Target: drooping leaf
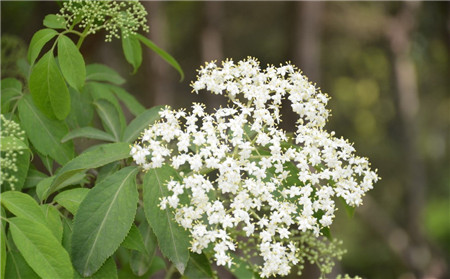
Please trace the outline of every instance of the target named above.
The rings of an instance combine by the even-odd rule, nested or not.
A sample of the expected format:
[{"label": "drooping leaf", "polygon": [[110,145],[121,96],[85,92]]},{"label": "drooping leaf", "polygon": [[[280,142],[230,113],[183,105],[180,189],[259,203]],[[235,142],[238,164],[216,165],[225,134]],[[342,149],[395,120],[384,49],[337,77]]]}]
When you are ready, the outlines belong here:
[{"label": "drooping leaf", "polygon": [[137,167],[126,167],[102,181],[93,188],[89,192],[85,198],[81,203],[75,216],[74,221],[71,251],[74,266],[81,275],[86,276],[90,276],[98,270],[108,257],[110,257],[119,246],[125,238],[133,222],[136,211],[138,199],[135,178],[137,171]]},{"label": "drooping leaf", "polygon": [[114,137],[112,135],[105,132],[101,130],[91,127],[87,126],[89,127],[84,127],[80,128],[70,131],[67,135],[63,137],[62,142],[65,142],[72,139],[82,137],[80,138],[85,138],[96,139],[106,141],[111,141],[111,142],[115,141]]},{"label": "drooping leaf", "polygon": [[91,81],[95,81],[108,82],[113,84],[120,85],[124,83],[125,81],[116,71],[102,64],[90,64],[86,66],[86,79]]},{"label": "drooping leaf", "polygon": [[44,45],[48,42],[55,36],[59,33],[58,32],[52,29],[41,29],[34,34],[31,40],[30,45],[28,51],[28,61],[30,65],[33,65],[36,59],[39,55]]},{"label": "drooping leaf", "polygon": [[0,140],[0,151],[8,151],[23,150],[27,150],[28,148],[28,146],[21,140],[17,138],[12,136],[7,136],[9,137],[1,137]]},{"label": "drooping leaf", "polygon": [[35,104],[44,114],[52,118],[55,117],[60,120],[62,120],[66,118],[70,111],[70,95],[62,74],[61,73],[56,63],[51,50],[38,61],[32,70],[29,81],[29,88]]},{"label": "drooping leaf", "polygon": [[63,183],[74,175],[87,169],[96,168],[105,165],[109,163],[127,158],[130,156],[130,148],[129,144],[125,143],[113,143],[109,144],[97,145],[94,149],[85,152],[81,154],[65,165],[59,170],[51,186],[47,192],[47,196],[52,193]]},{"label": "drooping leaf", "polygon": [[47,278],[71,278],[73,274],[73,270],[69,255],[52,233],[47,227],[40,223],[27,219],[19,217],[9,218],[11,233],[15,244],[28,264],[40,277]]},{"label": "drooping leaf", "polygon": [[102,121],[103,126],[114,138],[116,142],[120,141],[121,135],[121,127],[119,115],[116,109],[113,104],[106,100],[100,99],[94,102],[96,110]]},{"label": "drooping leaf", "polygon": [[38,279],[40,278],[27,263],[21,254],[17,251],[8,251],[7,256],[6,268],[5,273],[5,277],[1,278],[16,279]]},{"label": "drooping leaf", "polygon": [[143,221],[139,226],[139,230],[143,238],[145,252],[139,251],[131,251],[130,267],[133,273],[138,276],[142,276],[147,273],[153,261],[157,245],[156,237],[153,232],[147,221]]},{"label": "drooping leaf", "polygon": [[58,56],[60,68],[62,73],[68,84],[79,91],[81,91],[85,81],[86,77],[86,69],[84,59],[82,55],[76,46],[71,39],[66,36],[62,35],[58,39]]},{"label": "drooping leaf", "polygon": [[156,53],[167,62],[175,69],[178,71],[181,77],[180,80],[181,82],[184,78],[184,73],[177,61],[169,54],[160,48],[149,39],[139,34],[136,34],[136,38],[137,38],[144,44]]},{"label": "drooping leaf", "polygon": [[128,63],[129,62],[133,67],[133,74],[136,73],[137,69],[138,69],[142,62],[142,49],[139,41],[134,34],[130,34],[126,37],[122,35],[122,46],[125,57]]},{"label": "drooping leaf", "polygon": [[25,95],[19,102],[18,108],[21,124],[34,147],[42,154],[46,156],[48,155],[62,165],[68,162],[74,155],[74,148],[73,143],[69,142],[62,144],[61,140],[68,131],[64,123],[60,121],[49,119],[40,112],[34,105],[29,95]]},{"label": "drooping leaf", "polygon": [[117,97],[128,109],[132,114],[136,116],[144,112],[145,111],[145,107],[141,105],[142,104],[138,101],[137,101],[135,97],[122,88],[114,85],[109,86],[114,93]]},{"label": "drooping leaf", "polygon": [[43,23],[43,25],[49,28],[58,29],[64,29],[66,28],[65,24],[57,15],[53,14],[49,14],[45,16]]},{"label": "drooping leaf", "polygon": [[51,231],[59,242],[60,243],[61,243],[63,235],[63,227],[58,210],[53,206],[48,204],[42,204],[40,206],[46,220],[47,226]]},{"label": "drooping leaf", "polygon": [[178,270],[183,273],[189,259],[189,233],[175,222],[173,213],[169,209],[161,210],[159,206],[160,199],[168,195],[166,184],[171,178],[179,178],[178,173],[174,169],[164,164],[161,168],[149,170],[144,177],[143,188],[143,199],[145,214],[150,225],[157,238],[161,252],[172,262],[173,262]]},{"label": "drooping leaf", "polygon": [[114,257],[110,257],[98,271],[91,276],[87,277],[83,277],[76,271],[74,271],[74,279],[116,279],[118,278],[117,267],[113,258]]},{"label": "drooping leaf", "polygon": [[143,131],[146,128],[160,118],[159,112],[163,109],[163,106],[156,106],[145,111],[139,115],[133,120],[130,123],[125,130],[123,136],[122,141],[131,143],[135,141]]},{"label": "drooping leaf", "polygon": [[81,202],[83,201],[87,194],[88,194],[89,190],[88,188],[74,188],[76,189],[72,189],[64,191],[55,196],[54,201],[65,208],[71,213],[75,215]]},{"label": "drooping leaf", "polygon": [[199,278],[197,279],[213,278],[213,275],[209,260],[208,259],[204,254],[191,253],[189,259],[184,275],[188,277],[189,278]]}]

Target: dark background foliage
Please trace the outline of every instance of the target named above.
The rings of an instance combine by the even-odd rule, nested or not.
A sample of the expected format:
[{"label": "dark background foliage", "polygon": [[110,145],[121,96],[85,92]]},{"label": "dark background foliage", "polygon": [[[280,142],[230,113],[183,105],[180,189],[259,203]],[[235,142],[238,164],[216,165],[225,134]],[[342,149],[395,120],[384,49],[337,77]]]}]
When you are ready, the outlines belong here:
[{"label": "dark background foliage", "polygon": [[[447,2],[143,2],[149,13],[150,37],[178,60],[187,77],[181,83],[176,71],[150,51],[145,52],[143,65],[136,75],[131,75],[132,69],[121,56],[120,42],[105,43],[102,34],[88,38],[81,50],[86,57],[86,63],[101,62],[115,68],[128,80],[128,89],[147,107],[166,103],[174,107],[187,107],[191,101],[205,102],[211,107],[217,107],[225,102],[222,98],[204,93],[198,95],[190,94],[189,82],[195,79],[196,69],[206,61],[230,58],[236,61],[249,56],[257,57],[263,66],[291,61],[332,98],[328,104],[333,113],[327,128],[352,141],[359,155],[369,157],[382,179],[369,194],[353,219],[346,218],[344,210],[340,210],[332,230],[333,236],[343,239],[348,252],[337,266],[335,273],[357,274],[366,278],[448,278],[450,257],[450,161],[449,155],[450,93],[449,80],[450,6]],[[7,2],[1,1],[1,77],[20,77],[19,66],[14,63],[18,57],[25,57],[27,46],[34,32],[42,28],[42,19],[46,14],[58,12],[58,4],[54,2]],[[285,129],[292,130],[293,121],[287,112],[283,123]]]}]

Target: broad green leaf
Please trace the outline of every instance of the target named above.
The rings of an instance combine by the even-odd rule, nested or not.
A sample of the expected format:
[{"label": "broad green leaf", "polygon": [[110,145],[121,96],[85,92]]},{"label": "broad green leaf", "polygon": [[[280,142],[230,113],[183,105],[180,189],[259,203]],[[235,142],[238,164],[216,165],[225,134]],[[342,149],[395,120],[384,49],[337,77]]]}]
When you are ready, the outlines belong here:
[{"label": "broad green leaf", "polygon": [[131,143],[135,141],[143,131],[145,129],[150,125],[160,118],[159,112],[165,107],[162,106],[156,106],[145,111],[139,115],[133,120],[130,123],[125,130],[123,136],[122,141]]},{"label": "broad green leaf", "polygon": [[9,218],[11,233],[15,244],[30,267],[40,276],[44,278],[71,278],[73,275],[73,270],[69,255],[52,233],[47,227],[40,223],[27,219],[19,217]]},{"label": "broad green leaf", "polygon": [[19,102],[18,108],[22,127],[23,127],[26,132],[29,139],[35,148],[42,154],[50,157],[56,160],[59,164],[63,165],[73,158],[74,154],[74,148],[73,143],[69,142],[62,144],[61,140],[68,131],[64,123],[60,121],[49,119],[40,112],[34,105],[29,95],[25,95]]},{"label": "broad green leaf", "polygon": [[58,172],[47,194],[52,194],[56,188],[66,180],[78,173],[87,169],[96,168],[103,166],[109,163],[124,159],[130,157],[130,148],[129,144],[125,143],[112,143],[110,144],[98,145],[93,149],[89,151],[84,152],[62,167]]},{"label": "broad green leaf", "polygon": [[64,191],[55,196],[54,201],[65,208],[71,213],[75,215],[81,202],[83,201],[87,194],[88,194],[89,190],[88,188],[74,188],[76,189],[72,189]]},{"label": "broad green leaf", "polygon": [[66,119],[66,123],[68,124],[71,129],[73,129],[81,127],[90,126],[93,119],[94,113],[94,108],[92,104],[93,100],[90,94],[85,90],[86,86],[85,85],[82,92],[78,92],[78,91],[70,87],[69,91],[71,98],[71,111]]},{"label": "broad green leaf", "polygon": [[44,215],[37,202],[29,195],[21,192],[14,191],[3,192],[1,198],[1,204],[9,211],[13,214],[18,217],[24,218],[38,222],[43,224],[47,223]]},{"label": "broad green leaf", "polygon": [[34,102],[38,108],[48,116],[51,117],[55,116],[57,119],[62,120],[66,118],[70,111],[71,106],[70,103],[70,95],[62,74],[61,73],[56,63],[51,50],[38,61],[32,70],[29,81],[29,88]]},{"label": "broad green leaf", "polygon": [[179,178],[177,171],[164,164],[161,168],[149,170],[144,177],[143,186],[143,198],[144,208],[147,219],[157,238],[161,252],[172,262],[173,262],[178,270],[183,273],[189,259],[189,233],[175,222],[173,213],[169,209],[161,210],[159,206],[160,199],[168,195],[166,184],[170,179]]},{"label": "broad green leaf", "polygon": [[181,82],[184,78],[184,73],[177,61],[169,54],[160,48],[149,39],[139,34],[134,35],[144,44],[156,53],[178,71],[181,77],[180,80]]},{"label": "broad green leaf", "polygon": [[59,212],[54,206],[47,204],[42,204],[44,205],[40,205],[42,211],[46,219],[47,226],[51,231],[59,242],[61,243],[63,235],[63,226],[61,221]]},{"label": "broad green leaf", "polygon": [[5,271],[7,255],[6,252],[6,239],[5,226],[5,222],[3,218],[6,218],[6,214],[3,207],[1,207],[0,210],[1,210],[1,214],[0,225],[1,225],[0,246],[1,251],[0,254],[0,278],[5,278]]},{"label": "broad green leaf", "polygon": [[30,168],[27,175],[23,188],[30,188],[34,187],[42,180],[48,177],[47,175],[33,168]]},{"label": "broad green leaf", "polygon": [[72,139],[81,137],[84,138],[96,139],[106,141],[111,141],[111,142],[115,141],[114,137],[112,135],[105,132],[101,130],[91,127],[83,127],[71,131],[65,136],[63,137],[62,142],[65,142]]},{"label": "broad green leaf", "polygon": [[96,183],[98,183],[115,172],[120,169],[121,165],[121,163],[120,161],[116,161],[111,163],[110,163],[103,166],[98,170],[97,178],[96,179]]},{"label": "broad green leaf", "polygon": [[9,104],[15,100],[17,100],[22,94],[22,86],[21,82],[16,79],[12,78],[6,78],[2,80],[1,81],[1,110],[3,114],[9,111]]},{"label": "broad green leaf", "polygon": [[139,101],[137,101],[135,97],[122,88],[114,85],[110,85],[111,90],[114,92],[117,97],[128,109],[132,114],[136,116],[140,114],[145,111],[145,107],[141,105]]},{"label": "broad green leaf", "polygon": [[165,261],[161,257],[155,256],[153,259],[146,275],[150,277],[155,273],[161,270],[162,270],[166,269],[166,265]]},{"label": "broad green leaf", "polygon": [[147,221],[143,221],[139,226],[139,230],[143,238],[145,252],[137,251],[131,251],[131,255],[130,266],[134,275],[141,276],[147,273],[153,261],[157,245],[157,239]]},{"label": "broad green leaf", "polygon": [[30,65],[33,65],[35,61],[42,49],[45,44],[58,34],[58,32],[52,29],[41,29],[34,34],[31,40],[30,45],[28,51],[28,61]]},{"label": "broad green leaf", "polygon": [[83,57],[76,46],[71,39],[66,36],[61,35],[58,40],[57,47],[58,45],[58,56],[60,68],[62,73],[68,84],[79,91],[81,91],[85,81],[86,77],[86,70],[85,63]]},{"label": "broad green leaf", "polygon": [[130,34],[126,37],[122,35],[122,46],[125,57],[128,63],[129,62],[133,67],[133,74],[136,73],[137,69],[138,69],[142,62],[142,49],[139,41],[134,34]]},{"label": "broad green leaf", "polygon": [[124,241],[122,242],[121,246],[131,250],[142,251],[140,252],[146,253],[145,245],[141,234],[139,230],[134,223],[132,225]]},{"label": "broad green leaf", "polygon": [[24,142],[17,138],[12,136],[7,136],[9,137],[0,137],[0,151],[7,151],[22,150],[26,150],[29,148],[28,147]]},{"label": "broad green leaf", "polygon": [[68,186],[75,185],[83,184],[86,183],[86,174],[83,172],[77,172],[72,175],[65,180],[56,187],[52,187],[55,177],[55,176],[50,177],[43,180],[39,183],[38,184],[36,188],[36,193],[40,201],[44,201],[48,196],[54,192],[62,189]]},{"label": "broad green leaf", "polygon": [[95,107],[98,114],[102,121],[103,126],[114,138],[116,142],[120,141],[121,135],[121,125],[119,116],[118,112],[114,106],[108,101],[103,99],[99,99],[94,102]]},{"label": "broad green leaf", "polygon": [[112,255],[120,245],[125,238],[133,222],[137,207],[138,195],[135,178],[138,169],[135,167],[127,167],[117,172],[104,180],[91,189],[85,198],[81,203],[75,216],[74,221],[71,251],[74,266],[81,275],[86,276],[90,276],[98,270],[108,257]]},{"label": "broad green leaf", "polygon": [[207,278],[213,278],[213,275],[209,260],[208,259],[204,254],[191,253],[189,259],[184,275],[190,278],[202,279]]},{"label": "broad green leaf", "polygon": [[14,279],[38,279],[40,278],[27,263],[21,254],[17,251],[8,251],[7,258],[5,276],[1,278]]},{"label": "broad green leaf", "polygon": [[103,64],[90,64],[86,66],[86,79],[92,81],[97,81],[108,82],[113,84],[120,85],[124,83],[125,81],[116,71]]},{"label": "broad green leaf", "polygon": [[110,257],[100,269],[95,273],[91,276],[87,277],[83,277],[76,271],[74,271],[74,279],[81,279],[85,278],[90,279],[118,279],[117,268],[113,257]]},{"label": "broad green leaf", "polygon": [[68,251],[69,255],[71,254],[71,240],[72,236],[73,228],[72,220],[68,218],[63,218],[63,235],[62,244],[66,251]]},{"label": "broad green leaf", "polygon": [[66,27],[64,21],[61,20],[57,15],[53,14],[49,14],[45,16],[43,23],[43,25],[49,28],[58,29],[65,29]]}]

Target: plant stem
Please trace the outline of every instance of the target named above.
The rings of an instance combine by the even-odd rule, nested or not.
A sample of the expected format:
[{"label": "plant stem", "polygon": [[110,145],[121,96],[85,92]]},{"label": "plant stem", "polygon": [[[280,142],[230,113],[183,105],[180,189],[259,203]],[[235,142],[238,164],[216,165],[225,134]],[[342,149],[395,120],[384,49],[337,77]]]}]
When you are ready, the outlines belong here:
[{"label": "plant stem", "polygon": [[82,34],[81,34],[79,39],[77,43],[77,47],[79,50],[84,40],[87,35],[88,32],[90,28],[90,25],[88,25],[84,30]]},{"label": "plant stem", "polygon": [[170,279],[175,271],[176,271],[175,265],[171,264],[171,265],[166,274],[164,278],[165,279]]}]

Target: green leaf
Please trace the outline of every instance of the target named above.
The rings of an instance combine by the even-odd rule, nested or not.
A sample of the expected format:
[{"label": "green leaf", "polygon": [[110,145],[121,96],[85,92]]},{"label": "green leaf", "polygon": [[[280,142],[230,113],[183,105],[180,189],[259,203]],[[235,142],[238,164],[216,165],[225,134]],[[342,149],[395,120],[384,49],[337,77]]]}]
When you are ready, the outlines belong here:
[{"label": "green leaf", "polygon": [[161,210],[159,206],[160,199],[168,195],[166,184],[170,179],[179,178],[177,171],[165,164],[163,167],[149,170],[144,177],[143,188],[143,199],[145,214],[149,223],[157,238],[161,252],[172,262],[173,262],[178,270],[183,273],[189,258],[189,233],[175,222],[173,213],[169,209]]},{"label": "green leaf", "polygon": [[62,120],[66,118],[70,111],[70,95],[63,77],[56,63],[51,50],[38,61],[32,70],[29,81],[29,88],[34,102],[38,108],[48,116],[51,117],[55,116],[57,119]]},{"label": "green leaf", "polygon": [[65,165],[59,170],[50,188],[47,193],[47,195],[52,193],[63,183],[74,175],[87,169],[96,168],[105,165],[109,163],[127,158],[130,156],[130,148],[129,144],[125,143],[112,143],[110,144],[105,144],[96,146],[95,149],[85,152],[81,154]]},{"label": "green leaf", "polygon": [[132,114],[136,116],[140,114],[145,111],[145,107],[140,104],[133,95],[128,92],[122,88],[117,86],[111,85],[110,86],[109,86],[113,92],[114,92],[117,97],[128,109]]},{"label": "green leaf", "polygon": [[344,198],[340,197],[339,198],[339,199],[343,205],[348,217],[351,218],[353,218],[355,211],[356,208],[351,206],[347,204]]},{"label": "green leaf", "polygon": [[139,34],[136,34],[136,37],[144,44],[156,53],[178,71],[181,77],[180,80],[181,82],[184,78],[184,73],[177,61],[169,54],[160,48],[150,40],[147,38]]},{"label": "green leaf", "polygon": [[17,251],[8,251],[7,258],[5,276],[1,278],[16,279],[38,279],[40,278],[26,262],[22,255]]},{"label": "green leaf", "polygon": [[132,224],[132,225],[125,239],[122,243],[121,246],[131,250],[142,251],[140,252],[146,253],[145,245],[141,234],[135,224]]},{"label": "green leaf", "polygon": [[86,183],[86,174],[83,172],[77,172],[72,175],[65,180],[56,187],[55,188],[51,188],[53,184],[55,177],[55,176],[50,177],[43,180],[37,185],[36,189],[36,193],[40,201],[44,201],[50,194],[54,192],[62,189],[68,186],[75,185],[83,184]]},{"label": "green leaf", "polygon": [[42,211],[44,215],[46,220],[47,226],[51,231],[58,241],[61,243],[63,235],[63,226],[61,221],[59,212],[54,206],[47,204],[42,204],[44,205],[40,205]]},{"label": "green leaf", "polygon": [[18,217],[24,218],[38,222],[43,224],[47,224],[46,219],[37,202],[29,195],[21,192],[14,191],[3,192],[1,198],[1,204],[9,211],[13,214]]},{"label": "green leaf", "polygon": [[53,14],[49,14],[45,16],[43,23],[44,26],[55,29],[64,29],[66,28],[65,24],[57,15]]},{"label": "green leaf", "polygon": [[61,35],[58,40],[57,47],[58,45],[58,56],[60,68],[62,73],[68,84],[79,91],[81,91],[85,81],[86,77],[86,69],[84,60],[82,55],[76,46],[71,39],[66,36]]},{"label": "green leaf", "polygon": [[34,105],[29,95],[25,95],[19,102],[18,108],[19,110],[19,115],[22,126],[26,132],[28,137],[35,148],[41,153],[46,156],[49,156],[56,160],[59,164],[63,165],[73,158],[74,154],[74,148],[73,143],[69,142],[61,144],[61,140],[68,131],[64,123],[56,120],[49,119],[42,114]]},{"label": "green leaf", "polygon": [[98,183],[115,172],[120,169],[121,165],[121,163],[120,161],[116,161],[111,163],[110,163],[103,166],[98,170],[97,178],[96,179],[96,183]]},{"label": "green leaf", "polygon": [[78,209],[80,204],[84,199],[90,190],[87,188],[74,188],[76,189],[72,189],[64,191],[55,196],[54,201],[65,208],[71,213],[75,215]]},{"label": "green leaf", "polygon": [[94,112],[94,108],[92,104],[93,101],[91,95],[85,90],[86,86],[85,85],[82,92],[79,92],[73,88],[69,88],[69,92],[71,97],[71,110],[67,118],[66,117],[66,122],[71,129],[82,127],[89,126],[93,120]]},{"label": "green leaf", "polygon": [[12,237],[16,246],[32,269],[40,276],[44,278],[71,278],[73,275],[73,270],[69,256],[67,252],[53,235],[51,231],[44,225],[35,221],[19,217],[9,219],[9,220]]},{"label": "green leaf", "polygon": [[130,266],[133,273],[138,276],[142,276],[147,273],[153,261],[156,250],[157,244],[157,239],[147,221],[143,221],[139,226],[139,230],[143,238],[144,246],[145,252],[131,251],[131,255]]},{"label": "green leaf", "polygon": [[22,96],[22,86],[21,82],[16,79],[12,78],[6,78],[2,80],[1,81],[1,110],[3,114],[9,111],[9,104],[20,97],[21,94]]},{"label": "green leaf", "polygon": [[89,191],[86,197],[81,203],[75,216],[74,221],[71,252],[74,265],[78,272],[84,276],[90,276],[98,270],[107,258],[113,254],[125,238],[133,222],[137,207],[138,197],[138,193],[136,187],[135,177],[138,169],[135,167],[126,167],[102,181]]},{"label": "green leaf", "polygon": [[235,255],[232,255],[232,260],[235,264],[230,270],[233,275],[238,279],[260,278],[246,261]]},{"label": "green leaf", "polygon": [[101,130],[91,127],[83,127],[71,131],[65,136],[63,137],[62,142],[65,142],[72,139],[81,137],[84,138],[96,139],[106,141],[111,141],[111,142],[115,141],[114,137],[112,135],[105,132]]},{"label": "green leaf", "polygon": [[213,275],[209,260],[208,259],[204,254],[191,253],[190,255],[188,264],[185,271],[184,275],[190,278],[202,279],[207,278],[213,278]]},{"label": "green leaf", "polygon": [[103,126],[109,133],[113,135],[116,142],[120,141],[121,133],[121,125],[119,115],[116,109],[113,104],[108,101],[103,99],[98,99],[94,103],[96,110],[102,121]]},{"label": "green leaf", "polygon": [[52,174],[53,172],[54,160],[48,156],[44,155],[37,151],[38,156],[41,160],[44,166],[48,172],[48,173]]},{"label": "green leaf", "polygon": [[102,64],[90,64],[86,66],[86,79],[92,81],[98,81],[107,82],[118,85],[125,83],[125,79],[124,79],[114,70]]},{"label": "green leaf", "polygon": [[45,174],[33,168],[30,168],[27,175],[23,188],[26,188],[25,189],[34,187],[43,179],[47,178],[48,176]]},{"label": "green leaf", "polygon": [[34,34],[31,40],[30,45],[28,51],[28,61],[30,65],[33,65],[35,61],[42,49],[45,44],[58,34],[58,32],[52,29],[41,29]]},{"label": "green leaf", "polygon": [[73,231],[73,227],[72,220],[67,218],[63,218],[63,235],[62,244],[64,248],[68,251],[69,255],[71,254],[71,240]]},{"label": "green leaf", "polygon": [[134,34],[130,34],[126,37],[122,35],[122,46],[125,57],[128,63],[129,62],[133,67],[133,74],[136,73],[137,69],[138,69],[142,62],[142,49],[139,41]]},{"label": "green leaf", "polygon": [[12,136],[8,136],[10,137],[0,137],[0,151],[7,151],[22,150],[26,149],[27,151],[28,147],[24,142],[17,138]]},{"label": "green leaf", "polygon": [[165,107],[161,106],[156,106],[145,111],[139,115],[133,120],[130,123],[125,130],[123,136],[122,141],[131,143],[135,141],[143,131],[146,128],[160,118],[159,112]]},{"label": "green leaf", "polygon": [[30,163],[30,155],[31,153],[27,151],[19,151],[16,155],[16,159],[15,164],[17,168],[17,172],[11,169],[3,169],[2,171],[5,175],[8,174],[8,176],[13,176],[18,180],[14,182],[5,181],[2,185],[3,190],[7,189],[8,190],[14,190],[19,191],[22,189],[26,179],[28,170]]},{"label": "green leaf", "polygon": [[0,278],[5,278],[5,270],[7,257],[6,250],[6,239],[5,226],[5,222],[3,218],[6,218],[6,214],[2,206],[1,209],[1,217],[0,222],[1,226],[0,245],[1,252],[0,253],[0,263],[1,261],[0,268]]},{"label": "green leaf", "polygon": [[110,257],[100,269],[95,273],[91,276],[87,277],[83,277],[76,271],[74,271],[74,279],[85,279],[83,278],[92,279],[118,279],[117,268],[113,257]]}]

